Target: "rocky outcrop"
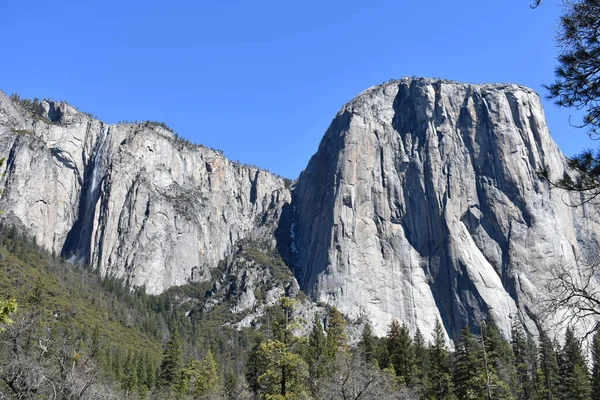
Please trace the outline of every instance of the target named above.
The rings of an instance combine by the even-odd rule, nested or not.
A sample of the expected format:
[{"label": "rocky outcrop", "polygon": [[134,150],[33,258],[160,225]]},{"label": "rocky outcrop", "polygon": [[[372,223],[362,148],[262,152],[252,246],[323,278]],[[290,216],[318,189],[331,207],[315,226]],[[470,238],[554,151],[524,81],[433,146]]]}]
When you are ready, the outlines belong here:
[{"label": "rocky outcrop", "polygon": [[303,289],[313,293],[317,299],[336,305],[350,317],[371,320],[379,334],[384,334],[391,319],[395,317],[424,332],[431,332],[437,318],[442,321],[450,334],[456,333],[467,323],[475,325],[490,313],[508,336],[512,318],[521,318],[532,332],[536,332],[534,305],[549,276],[549,268],[558,263],[576,264],[576,258],[597,241],[599,219],[585,207],[573,208],[565,205],[566,194],[551,187],[538,177],[538,170],[547,169],[560,178],[565,170],[564,158],[549,136],[538,96],[532,90],[514,85],[469,85],[439,80],[403,79],[368,89],[342,108],[333,121],[317,151],[300,177],[294,193],[295,223],[296,274]]},{"label": "rocky outcrop", "polygon": [[151,123],[108,125],[77,111],[65,103],[42,101],[36,113],[29,111],[0,92],[0,154],[7,155],[1,187],[4,191],[0,203],[4,222],[16,224],[35,237],[38,243],[63,255],[75,262],[89,263],[105,272],[124,277],[133,285],[145,285],[148,292],[157,293],[173,285],[207,279],[210,269],[231,252],[235,243],[244,238],[272,238],[284,204],[290,202],[290,194],[282,179],[264,171],[230,162],[219,152],[184,142],[159,125]]},{"label": "rocky outcrop", "polygon": [[[211,300],[216,305],[235,299],[230,308],[247,316],[239,324],[259,324],[262,307],[298,285],[281,278],[280,264],[270,265],[244,247],[244,243],[260,243],[266,254],[275,246],[293,268],[301,288],[315,299],[336,306],[353,320],[369,320],[381,335],[394,317],[429,336],[437,319],[443,322],[450,337],[467,324],[475,325],[490,313],[507,336],[513,319],[520,319],[533,334],[539,325],[535,303],[543,293],[553,265],[576,265],[582,254],[597,245],[600,219],[590,206],[568,207],[573,198],[539,178],[538,172],[546,168],[557,178],[565,173],[565,160],[549,136],[538,96],[530,89],[514,85],[470,85],[438,80],[408,78],[367,89],[340,110],[291,193],[284,180],[260,169],[231,163],[219,152],[182,141],[158,123],[106,125],[64,103],[48,102],[22,105],[0,93],[0,153],[7,158],[2,170],[0,207],[2,222],[18,225],[40,243],[78,263],[87,263],[155,293],[192,281],[206,281],[218,275]],[[216,273],[219,260],[227,260]],[[306,306],[309,318],[313,308]]]}]

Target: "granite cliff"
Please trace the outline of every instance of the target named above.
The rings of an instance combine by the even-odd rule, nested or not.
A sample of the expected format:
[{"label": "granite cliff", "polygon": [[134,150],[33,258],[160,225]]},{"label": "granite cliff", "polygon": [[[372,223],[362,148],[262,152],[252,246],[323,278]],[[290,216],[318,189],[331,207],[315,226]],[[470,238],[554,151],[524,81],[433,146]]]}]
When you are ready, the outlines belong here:
[{"label": "granite cliff", "polygon": [[169,131],[153,123],[108,125],[77,111],[68,104],[42,101],[39,115],[30,113],[0,93],[0,153],[6,156],[1,205],[5,222],[15,224],[34,236],[38,243],[76,262],[89,263],[105,272],[125,277],[131,285],[144,285],[149,292],[158,293],[171,286],[208,278],[210,269],[231,252],[235,243],[242,239],[254,239],[272,236],[284,204],[290,202],[290,193],[282,179],[259,169],[240,165],[228,160],[219,152],[179,140]]},{"label": "granite cliff", "polygon": [[[407,78],[370,88],[345,105],[334,118],[317,151],[291,190],[284,180],[262,170],[232,163],[218,152],[178,140],[171,132],[154,123],[107,125],[63,103],[43,101],[34,113],[0,93],[0,153],[6,156],[0,203],[3,222],[14,224],[34,236],[40,244],[77,262],[88,263],[156,293],[174,285],[208,279],[220,260],[231,258],[242,242],[259,240],[279,249],[293,271],[300,287],[315,299],[338,306],[352,320],[371,320],[377,333],[382,335],[393,316],[428,335],[437,319],[442,320],[450,336],[467,323],[475,324],[490,313],[507,335],[513,318],[520,318],[532,333],[539,323],[535,306],[553,265],[559,263],[576,265],[581,255],[597,245],[600,220],[590,207],[569,208],[569,196],[540,179],[537,172],[546,168],[559,178],[565,171],[565,159],[549,136],[538,96],[532,90],[516,85],[470,85],[440,80]],[[234,274],[255,292],[257,286],[237,266]],[[253,301],[251,292],[241,297],[244,309]]]},{"label": "granite cliff", "polygon": [[467,323],[475,324],[490,313],[508,336],[512,318],[522,318],[530,331],[536,332],[536,303],[549,276],[549,269],[558,263],[577,265],[578,257],[597,244],[598,218],[588,206],[568,207],[569,196],[540,179],[537,173],[545,168],[560,178],[565,170],[564,158],[550,137],[538,96],[530,89],[514,85],[471,85],[429,79],[402,79],[368,89],[342,108],[326,133],[317,151],[300,177],[294,193],[296,211],[295,220],[296,273],[303,289],[310,291],[319,299],[336,305],[351,318],[363,317],[374,322],[377,332],[384,333],[387,321],[394,317],[430,333],[437,318],[441,318],[449,332],[457,332]]}]

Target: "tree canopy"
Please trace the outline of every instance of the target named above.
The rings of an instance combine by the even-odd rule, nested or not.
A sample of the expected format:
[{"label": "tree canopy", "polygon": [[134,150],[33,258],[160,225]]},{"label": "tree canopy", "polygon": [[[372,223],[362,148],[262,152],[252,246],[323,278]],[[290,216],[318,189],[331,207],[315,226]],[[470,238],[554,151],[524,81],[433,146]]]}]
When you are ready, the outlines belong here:
[{"label": "tree canopy", "polygon": [[[579,123],[572,123],[576,127],[587,128],[589,136],[594,139],[600,139],[600,44],[599,40],[600,30],[600,0],[569,0],[564,3],[563,12],[558,26],[557,43],[559,49],[558,64],[555,69],[556,82],[546,86],[549,92],[548,97],[555,100],[557,106],[573,108],[584,112],[583,120]],[[588,200],[600,194],[600,151],[586,150],[569,159],[570,166],[576,173],[575,177],[567,176],[555,183],[557,186],[569,190],[590,193]]]}]

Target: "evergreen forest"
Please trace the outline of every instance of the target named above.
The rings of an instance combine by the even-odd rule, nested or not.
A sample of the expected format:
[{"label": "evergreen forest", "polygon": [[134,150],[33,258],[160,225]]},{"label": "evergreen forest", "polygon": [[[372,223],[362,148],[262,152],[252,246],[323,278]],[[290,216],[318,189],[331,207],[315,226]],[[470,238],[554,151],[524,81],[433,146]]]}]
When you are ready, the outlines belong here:
[{"label": "evergreen forest", "polygon": [[[88,268],[76,268],[65,260],[38,247],[34,240],[18,233],[14,227],[1,226],[0,231],[0,292],[7,295],[0,305],[0,398],[13,399],[263,399],[267,400],[302,399],[600,399],[600,333],[593,337],[591,351],[583,346],[573,329],[569,328],[560,343],[543,332],[536,340],[515,322],[509,339],[504,338],[492,319],[472,329],[466,327],[453,338],[454,347],[450,349],[443,326],[438,322],[433,335],[427,338],[418,330],[412,334],[402,321],[392,320],[385,337],[376,337],[366,322],[359,337],[351,338],[345,319],[336,308],[327,308],[325,313],[315,314],[312,321],[303,320],[295,310],[302,307],[305,296],[300,292],[294,296],[281,296],[254,326],[240,328],[231,322],[239,320],[225,299],[217,306],[205,307],[215,292],[215,281],[176,287],[156,296]],[[269,265],[275,255],[250,246],[253,258]]]}]

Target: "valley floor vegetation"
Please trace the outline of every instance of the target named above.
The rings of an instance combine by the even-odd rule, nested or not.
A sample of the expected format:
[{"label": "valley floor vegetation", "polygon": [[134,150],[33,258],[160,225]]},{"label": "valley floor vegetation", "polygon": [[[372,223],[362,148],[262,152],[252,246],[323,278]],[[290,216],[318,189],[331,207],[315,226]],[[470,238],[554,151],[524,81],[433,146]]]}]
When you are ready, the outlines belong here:
[{"label": "valley floor vegetation", "polygon": [[[515,322],[510,341],[503,339],[494,321],[488,321],[474,332],[465,327],[454,339],[455,350],[449,351],[443,326],[438,322],[432,337],[425,337],[417,330],[413,335],[403,323],[393,320],[384,338],[375,337],[366,323],[357,345],[350,345],[344,317],[333,307],[324,315],[315,315],[312,324],[300,320],[295,310],[305,297],[281,297],[252,328],[235,329],[232,322],[239,320],[225,298],[219,306],[205,307],[214,293],[215,282],[194,283],[171,289],[158,296],[147,295],[142,288],[129,288],[126,283],[90,269],[76,268],[61,258],[39,248],[31,238],[20,235],[15,228],[1,226],[0,231],[0,378],[0,399],[321,399],[596,399],[600,398],[600,335],[593,338],[592,360],[586,360],[580,341],[569,328],[561,345],[542,332],[537,342]],[[283,264],[273,251],[262,251],[260,246],[248,244],[253,259],[272,267]],[[301,325],[312,327],[305,336],[299,334]]]}]

